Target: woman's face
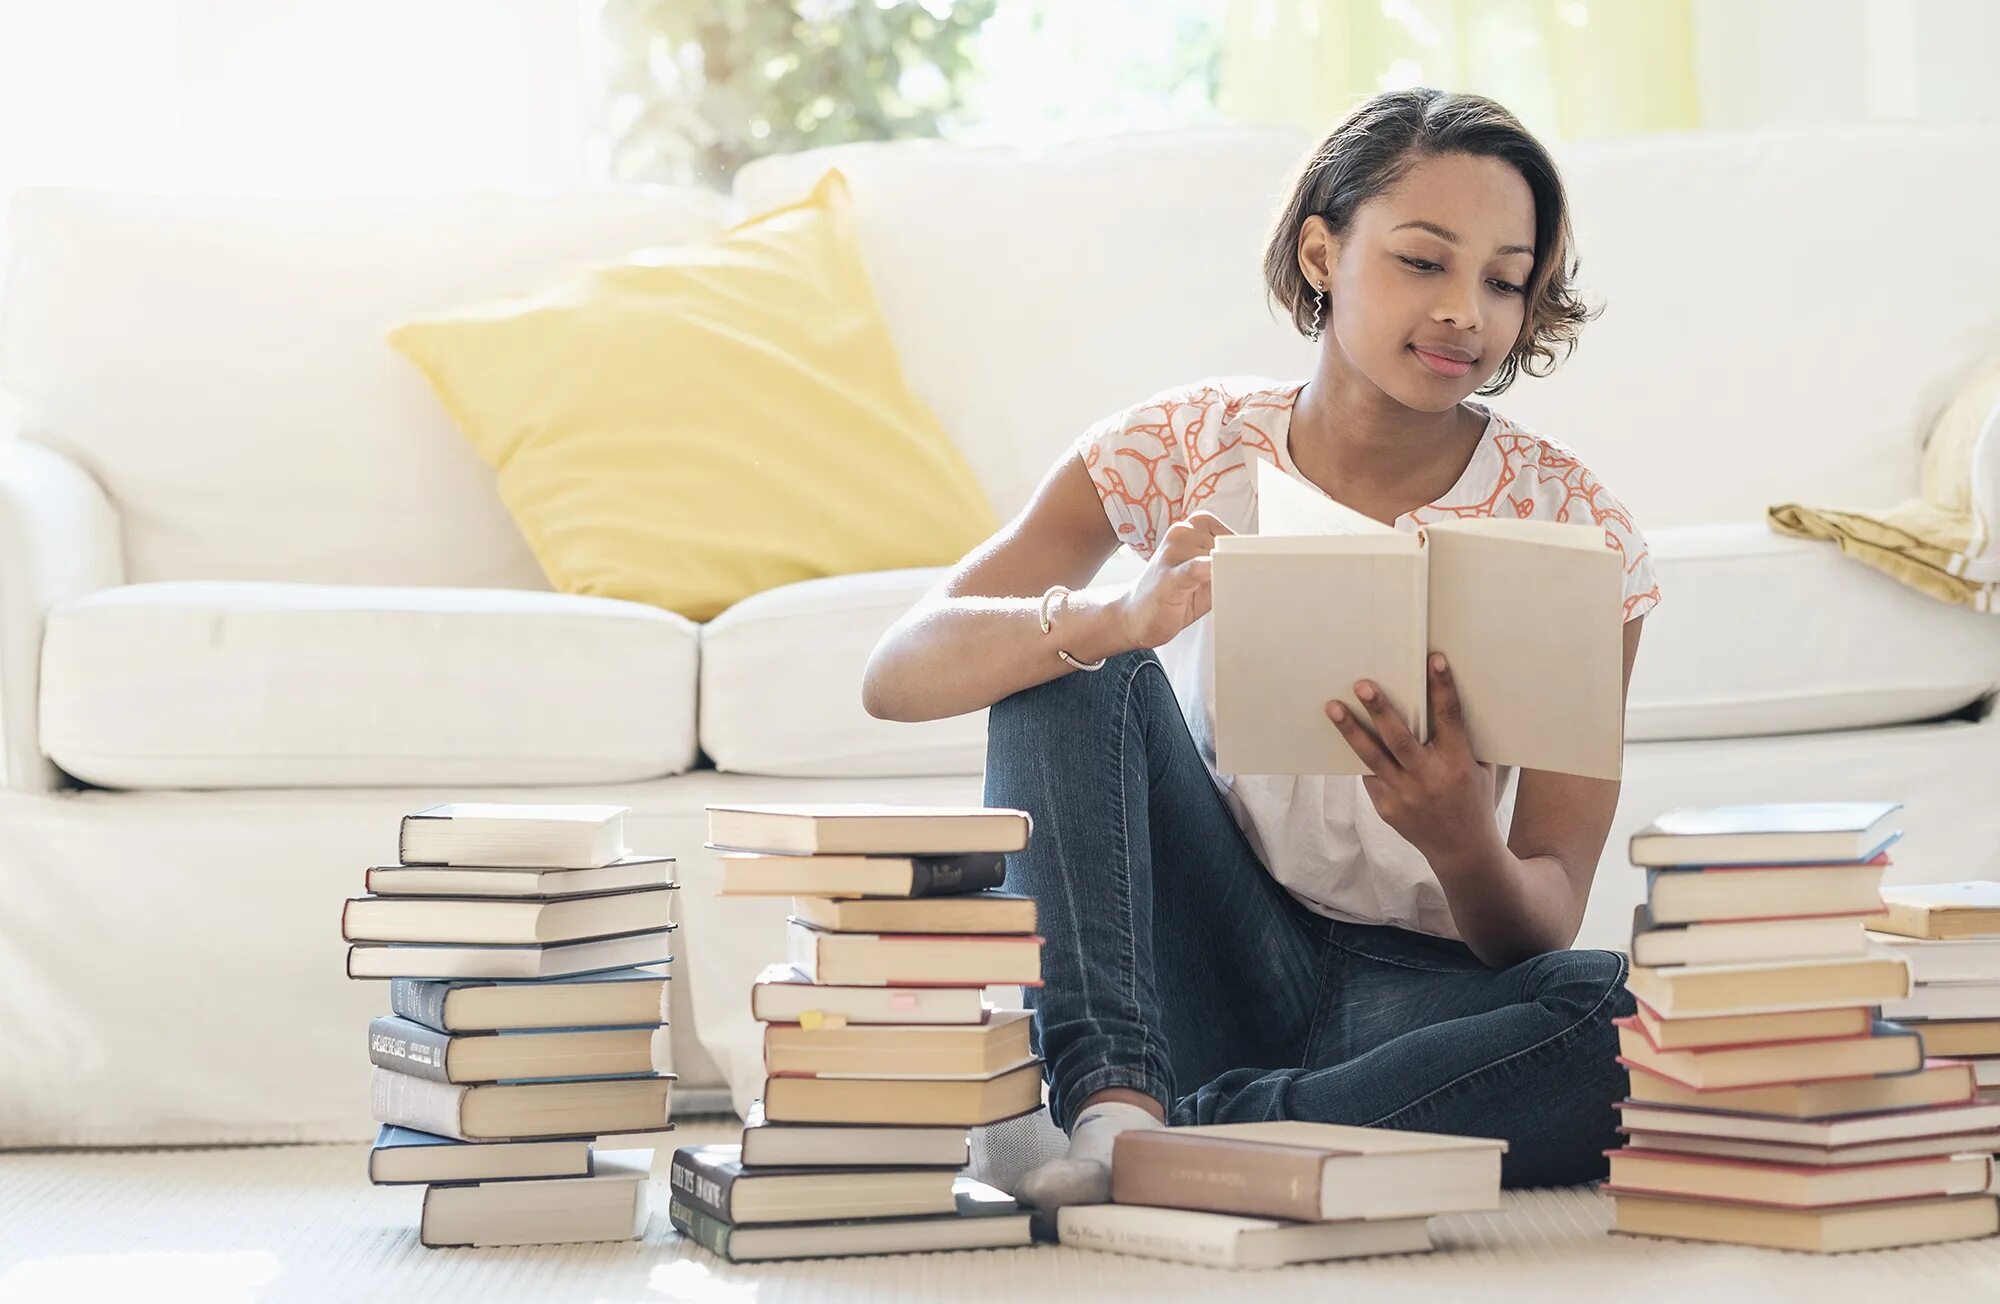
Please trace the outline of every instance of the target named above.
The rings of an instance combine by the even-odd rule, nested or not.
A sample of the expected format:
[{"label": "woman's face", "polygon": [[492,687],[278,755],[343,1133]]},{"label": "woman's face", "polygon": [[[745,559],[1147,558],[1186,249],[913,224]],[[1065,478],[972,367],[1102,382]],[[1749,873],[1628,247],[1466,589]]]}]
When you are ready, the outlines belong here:
[{"label": "woman's face", "polygon": [[[1535,208],[1531,190],[1517,169],[1498,159],[1454,154],[1423,158],[1386,192],[1359,206],[1345,238],[1335,239],[1321,217],[1308,218],[1301,236],[1301,256],[1309,281],[1327,285],[1326,331],[1351,365],[1387,394],[1413,410],[1447,412],[1489,380],[1516,344],[1526,315],[1525,293],[1534,263]],[[1315,273],[1332,262],[1329,276]]]}]

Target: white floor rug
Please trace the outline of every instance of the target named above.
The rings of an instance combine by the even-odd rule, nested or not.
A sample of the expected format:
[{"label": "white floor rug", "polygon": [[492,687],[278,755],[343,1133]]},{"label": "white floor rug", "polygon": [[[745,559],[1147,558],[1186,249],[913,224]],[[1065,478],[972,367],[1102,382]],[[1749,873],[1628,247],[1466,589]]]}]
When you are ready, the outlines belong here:
[{"label": "white floor rug", "polygon": [[[978,1300],[1028,1304],[1217,1299],[1233,1304],[1256,1302],[1533,1300],[1553,1304],[1624,1304],[1628,1301],[1870,1301],[1921,1304],[2000,1300],[2000,1239],[1830,1258],[1609,1236],[1609,1201],[1583,1188],[1509,1195],[1499,1214],[1438,1219],[1436,1253],[1261,1272],[1230,1273],[1054,1247],[1018,1250],[734,1267],[677,1238],[665,1218],[664,1155],[652,1225],[642,1242],[584,1247],[429,1251],[418,1245],[414,1229],[421,1188],[377,1189],[364,1181],[365,1146],[308,1146],[222,1149],[0,1153],[0,1301],[198,1300],[223,1304],[244,1300],[621,1300],[732,1304]],[[682,1124],[682,1142],[732,1140],[735,1130],[718,1124]]]}]

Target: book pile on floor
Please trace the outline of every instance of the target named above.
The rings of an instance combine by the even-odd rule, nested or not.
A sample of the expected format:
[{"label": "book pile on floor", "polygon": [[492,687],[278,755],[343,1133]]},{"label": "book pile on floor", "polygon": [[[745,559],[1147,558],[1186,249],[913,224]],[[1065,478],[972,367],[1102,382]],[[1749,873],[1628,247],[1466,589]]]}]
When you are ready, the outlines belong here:
[{"label": "book pile on floor", "polygon": [[1922,1035],[1927,1054],[1960,1058],[1970,1064],[1982,1100],[2000,1101],[2000,882],[1976,881],[1884,888],[1885,914],[1867,920],[1871,941],[1911,962],[1915,986],[1908,999],[1885,1006],[1884,1015],[1907,1024]]},{"label": "book pile on floor", "polygon": [[1616,1231],[1824,1252],[1883,1248],[1986,1236],[2000,1229],[2000,1210],[1987,1191],[2000,1130],[2000,1107],[1978,1100],[1972,1066],[1930,1056],[1917,1032],[1879,1017],[1912,994],[1910,962],[1869,942],[1863,923],[1882,912],[1887,848],[1900,837],[1896,803],[1802,803],[1675,810],[1632,838],[1631,860],[1648,871],[1648,901],[1636,912],[1629,987],[1638,1002],[1636,1017],[1620,1021],[1620,1061],[1629,1071],[1630,1095],[1619,1107],[1626,1146],[1609,1155]]},{"label": "book pile on floor", "polygon": [[370,1159],[370,1179],[379,1185],[424,1184],[420,1239],[427,1246],[565,1243],[634,1239],[648,1220],[653,1148],[671,1126],[665,988],[674,901],[673,857],[630,855],[624,846],[623,806],[459,804],[429,808],[403,819],[398,863],[368,869],[364,895],[347,901],[342,920],[350,978],[390,979],[390,1013],[369,1026],[373,1117],[383,1125]]},{"label": "book pile on floor", "polygon": [[722,853],[724,896],[793,896],[786,964],[765,969],[751,992],[753,1016],[765,1024],[766,1087],[739,1145],[682,1147],[672,1159],[670,1220],[683,1233],[731,1262],[1026,1245],[1031,1239],[1028,1214],[1002,1192],[958,1174],[968,1161],[968,1129],[1032,1111],[1041,1106],[1041,1063],[1030,1051],[1027,1013],[992,1009],[983,998],[986,985],[1039,985],[1040,949],[1034,901],[1002,892],[1005,853],[1026,846],[1031,824],[1025,812],[980,808],[815,805],[811,806],[710,806],[709,844]]},{"label": "book pile on floor", "polygon": [[1299,1122],[1259,1122],[1126,1131],[1114,1139],[1111,1204],[1064,1206],[1057,1213],[1059,1239],[1066,1245],[1229,1268],[1259,1268],[1339,1258],[1430,1251],[1428,1218],[1443,1213],[1489,1211],[1499,1207],[1502,1140]]}]

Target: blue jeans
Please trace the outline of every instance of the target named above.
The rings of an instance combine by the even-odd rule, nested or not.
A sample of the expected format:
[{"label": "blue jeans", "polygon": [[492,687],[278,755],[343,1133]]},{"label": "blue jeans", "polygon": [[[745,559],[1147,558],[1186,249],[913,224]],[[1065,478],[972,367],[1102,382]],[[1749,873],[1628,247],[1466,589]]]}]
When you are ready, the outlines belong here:
[{"label": "blue jeans", "polygon": [[1508,1186],[1571,1184],[1603,1176],[1625,1082],[1611,1019],[1632,1012],[1622,955],[1603,951],[1554,951],[1496,971],[1460,943],[1396,929],[1336,922],[1308,911],[1264,869],[1207,774],[1156,654],[1141,650],[1114,657],[1098,672],[1074,672],[999,701],[990,712],[985,801],[1032,813],[1030,846],[1008,858],[1007,886],[1038,901],[1046,985],[1027,993],[1056,1123],[1066,1129],[1088,1095],[1108,1087],[1132,1088],[1161,1100],[1175,1125],[1293,1119],[1505,1138],[1510,1145],[1501,1170]]}]

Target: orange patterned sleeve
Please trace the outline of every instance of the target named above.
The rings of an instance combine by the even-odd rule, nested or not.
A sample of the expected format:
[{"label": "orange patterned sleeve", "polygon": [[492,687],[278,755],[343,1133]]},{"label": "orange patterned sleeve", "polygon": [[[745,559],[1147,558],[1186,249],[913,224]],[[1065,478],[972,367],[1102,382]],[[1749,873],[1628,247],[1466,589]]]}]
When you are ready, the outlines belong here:
[{"label": "orange patterned sleeve", "polygon": [[1647,540],[1634,522],[1629,510],[1588,471],[1579,468],[1575,496],[1568,505],[1573,520],[1585,511],[1606,529],[1607,543],[1623,558],[1623,617],[1626,623],[1645,615],[1660,603],[1661,593]]},{"label": "orange patterned sleeve", "polygon": [[1187,482],[1188,459],[1181,433],[1187,397],[1182,390],[1159,395],[1092,424],[1073,445],[1085,466],[1109,520],[1121,542],[1143,558],[1150,558],[1169,527],[1182,516]]}]

